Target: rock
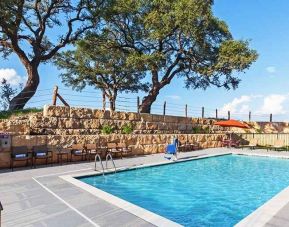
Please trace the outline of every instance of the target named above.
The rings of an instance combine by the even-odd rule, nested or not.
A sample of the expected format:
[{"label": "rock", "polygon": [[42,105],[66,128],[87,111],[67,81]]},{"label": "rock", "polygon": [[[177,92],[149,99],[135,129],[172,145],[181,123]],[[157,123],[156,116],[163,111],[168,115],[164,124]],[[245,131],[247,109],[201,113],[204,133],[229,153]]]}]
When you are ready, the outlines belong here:
[{"label": "rock", "polygon": [[153,120],[153,118],[151,114],[143,113],[141,113],[140,116],[140,120],[143,122],[152,122]]},{"label": "rock", "polygon": [[86,108],[79,108],[71,107],[70,110],[70,117],[73,118],[93,118],[93,113],[92,109]]},{"label": "rock", "polygon": [[110,119],[110,111],[97,110],[93,110],[93,117],[99,119]]},{"label": "rock", "polygon": [[157,130],[158,128],[158,124],[151,122],[147,122],[146,124],[146,128],[149,130]]},{"label": "rock", "polygon": [[32,128],[53,128],[53,129],[57,128],[58,118],[56,117],[42,117],[40,118],[34,115],[32,115],[29,119],[31,129]]},{"label": "rock", "polygon": [[65,106],[57,106],[49,105],[45,105],[43,111],[43,116],[46,117],[64,117],[62,118],[69,117],[70,115],[70,108]]}]

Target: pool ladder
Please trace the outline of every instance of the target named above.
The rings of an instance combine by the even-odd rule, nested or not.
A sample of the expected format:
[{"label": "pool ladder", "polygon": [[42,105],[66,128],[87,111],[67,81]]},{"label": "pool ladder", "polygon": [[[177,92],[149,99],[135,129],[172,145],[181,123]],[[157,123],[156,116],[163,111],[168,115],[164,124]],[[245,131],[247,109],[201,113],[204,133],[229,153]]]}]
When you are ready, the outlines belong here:
[{"label": "pool ladder", "polygon": [[[102,175],[104,175],[105,171],[102,160],[99,154],[96,154],[95,159],[95,166],[94,170],[97,171],[96,167],[97,161],[99,161],[101,165],[102,171]],[[108,161],[110,160],[111,161],[113,165],[114,171],[116,174],[116,167],[112,156],[111,153],[108,153],[106,156],[106,164],[105,166],[107,170]]]}]

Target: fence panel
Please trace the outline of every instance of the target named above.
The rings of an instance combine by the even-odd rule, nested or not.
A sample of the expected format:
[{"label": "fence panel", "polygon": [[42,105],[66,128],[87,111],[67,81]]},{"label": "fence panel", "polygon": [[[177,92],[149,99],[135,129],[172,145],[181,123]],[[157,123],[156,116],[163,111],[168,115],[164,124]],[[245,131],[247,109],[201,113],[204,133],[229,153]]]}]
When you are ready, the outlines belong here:
[{"label": "fence panel", "polygon": [[238,134],[245,140],[250,141],[254,139],[257,139],[258,141],[258,145],[264,146],[269,145],[274,145],[277,140],[281,140],[284,141],[285,145],[289,145],[289,134],[287,133],[277,133],[273,134]]}]

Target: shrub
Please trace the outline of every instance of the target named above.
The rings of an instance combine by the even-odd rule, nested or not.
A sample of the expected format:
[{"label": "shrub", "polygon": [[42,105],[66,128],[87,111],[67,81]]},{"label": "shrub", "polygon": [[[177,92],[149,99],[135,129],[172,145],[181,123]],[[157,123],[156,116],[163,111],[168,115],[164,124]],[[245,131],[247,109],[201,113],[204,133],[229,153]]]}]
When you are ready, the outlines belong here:
[{"label": "shrub", "polygon": [[133,125],[131,123],[127,123],[123,125],[121,129],[121,132],[124,134],[131,134],[133,131]]},{"label": "shrub", "polygon": [[197,134],[209,134],[210,132],[210,128],[209,127],[203,128],[199,126],[194,127],[192,129],[192,133]]},{"label": "shrub", "polygon": [[104,134],[112,134],[114,132],[115,128],[113,126],[109,125],[103,125],[101,129],[101,133]]},{"label": "shrub", "polygon": [[256,133],[260,133],[259,134],[263,133],[262,129],[256,129]]}]

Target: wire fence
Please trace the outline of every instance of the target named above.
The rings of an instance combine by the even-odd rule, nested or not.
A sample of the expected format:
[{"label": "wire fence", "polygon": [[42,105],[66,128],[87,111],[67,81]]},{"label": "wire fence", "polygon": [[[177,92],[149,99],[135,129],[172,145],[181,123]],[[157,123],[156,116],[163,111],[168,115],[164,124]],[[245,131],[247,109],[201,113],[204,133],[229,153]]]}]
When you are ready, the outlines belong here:
[{"label": "wire fence", "polygon": [[[277,122],[286,121],[287,115],[285,114],[261,114],[248,111],[248,113],[242,112],[236,112],[228,110],[223,110],[219,108],[212,108],[204,106],[195,106],[171,100],[167,100],[165,101],[157,101],[152,104],[151,109],[152,114],[200,118],[221,119],[233,119],[247,121],[272,122]],[[80,107],[98,109],[103,109],[104,105],[101,91],[82,91],[79,93],[72,93],[71,89],[61,88],[58,93],[70,107]],[[141,98],[131,93],[130,96],[118,95],[115,104],[115,111],[134,112],[140,112]],[[25,108],[43,108],[44,105],[49,104],[53,104],[53,88],[37,90],[36,94],[32,97],[26,105]],[[110,102],[106,98],[105,107],[108,111],[110,107]],[[56,105],[64,105],[58,98]],[[19,98],[19,105],[25,103],[20,101],[26,98]]]}]

